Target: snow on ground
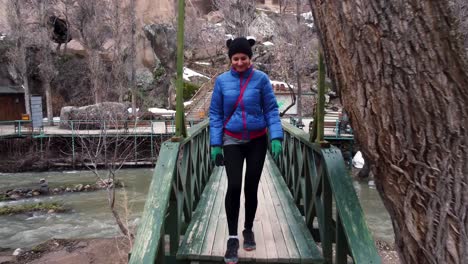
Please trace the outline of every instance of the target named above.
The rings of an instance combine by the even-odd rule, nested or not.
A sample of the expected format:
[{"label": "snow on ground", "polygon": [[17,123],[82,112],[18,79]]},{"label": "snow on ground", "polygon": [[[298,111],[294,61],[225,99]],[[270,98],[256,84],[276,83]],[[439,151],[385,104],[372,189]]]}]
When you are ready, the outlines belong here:
[{"label": "snow on ground", "polygon": [[208,79],[210,78],[206,76],[192,70],[186,67],[182,68],[184,69],[183,75],[183,79],[187,81],[191,81],[190,80],[189,78],[195,76],[200,76]]},{"label": "snow on ground", "polygon": [[[130,114],[132,114],[132,108],[129,108],[127,109]],[[139,108],[136,108],[136,112],[139,112]]]},{"label": "snow on ground", "polygon": [[302,13],[301,15],[304,19],[308,20],[313,21],[313,17],[312,12],[308,12],[306,13]]},{"label": "snow on ground", "polygon": [[184,107],[192,104],[194,102],[190,100],[191,101],[187,101],[183,103],[184,105]]},{"label": "snow on ground", "polygon": [[196,62],[195,63],[195,64],[200,65],[207,65],[207,66],[211,65],[211,63],[202,61],[198,61]]},{"label": "snow on ground", "polygon": [[161,108],[157,108],[156,107],[152,108],[148,108],[148,111],[152,112],[152,113],[161,115],[166,116],[170,116],[175,114],[177,112],[174,110],[170,110]]},{"label": "snow on ground", "polygon": [[[288,87],[288,84],[284,82],[271,80],[271,84],[274,86],[275,85],[280,85],[282,84],[286,87]],[[294,86],[290,84],[290,87],[293,88],[294,88]]]},{"label": "snow on ground", "polygon": [[[53,122],[55,123],[60,122],[60,117],[53,117]],[[46,116],[44,119],[43,117],[43,122],[48,122],[48,118]]]},{"label": "snow on ground", "polygon": [[268,42],[264,42],[263,45],[268,46],[273,46],[274,44],[274,43],[267,41]]}]

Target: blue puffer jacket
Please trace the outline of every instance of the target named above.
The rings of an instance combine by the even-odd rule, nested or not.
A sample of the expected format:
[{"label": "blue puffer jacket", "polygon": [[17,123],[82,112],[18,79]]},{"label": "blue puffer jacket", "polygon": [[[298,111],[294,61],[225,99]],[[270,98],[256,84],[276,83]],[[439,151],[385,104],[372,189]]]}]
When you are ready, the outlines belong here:
[{"label": "blue puffer jacket", "polygon": [[[223,146],[223,133],[225,129],[234,133],[241,133],[249,138],[249,132],[256,131],[260,131],[268,128],[271,139],[283,139],[283,132],[281,124],[277,102],[273,92],[271,83],[267,75],[263,72],[250,67],[246,72],[239,73],[233,69],[218,76],[215,82],[210,108],[210,140],[211,146]],[[253,74],[247,86],[242,99],[229,121],[224,129],[224,124],[229,117],[240,94],[240,80],[244,84],[253,69]]]}]

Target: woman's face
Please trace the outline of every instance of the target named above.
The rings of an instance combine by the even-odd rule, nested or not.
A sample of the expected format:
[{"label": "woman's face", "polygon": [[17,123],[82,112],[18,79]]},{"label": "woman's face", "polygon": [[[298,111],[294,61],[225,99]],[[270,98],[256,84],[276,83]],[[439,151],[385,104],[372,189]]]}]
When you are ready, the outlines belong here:
[{"label": "woman's face", "polygon": [[231,58],[231,63],[234,69],[238,72],[243,72],[247,70],[250,67],[251,63],[250,59],[246,54],[240,53],[235,53]]}]

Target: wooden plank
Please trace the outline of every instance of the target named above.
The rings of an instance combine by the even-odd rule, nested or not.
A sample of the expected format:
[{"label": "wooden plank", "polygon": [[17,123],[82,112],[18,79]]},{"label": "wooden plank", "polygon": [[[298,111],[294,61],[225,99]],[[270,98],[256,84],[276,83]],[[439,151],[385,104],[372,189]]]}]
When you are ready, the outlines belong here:
[{"label": "wooden plank", "polygon": [[[269,208],[268,213],[270,220],[271,225],[277,253],[278,262],[283,263],[289,263],[291,258],[295,255],[290,255],[289,251],[287,247],[288,244],[285,239],[281,225],[278,209],[277,211],[276,206],[280,204],[276,201],[275,203],[273,200],[274,192],[273,195],[270,191],[268,179],[270,176],[267,170],[264,178],[266,183],[263,187],[264,192],[267,203],[267,208]],[[297,256],[297,250],[296,252],[296,258]]]},{"label": "wooden plank", "polygon": [[[255,255],[255,251],[247,251],[243,250],[243,239],[242,232],[244,228],[245,216],[245,197],[244,193],[245,177],[243,177],[244,179],[242,183],[240,202],[240,208],[238,222],[238,232],[240,247],[238,252],[239,260],[239,261],[244,262],[251,262],[253,258],[254,259]],[[245,167],[244,165],[243,175],[245,175]]]},{"label": "wooden plank", "polygon": [[294,202],[294,200],[283,180],[280,172],[274,163],[270,155],[267,155],[267,167],[270,173],[273,184],[277,192],[285,214],[289,216],[287,219],[289,226],[294,238],[298,250],[300,254],[301,263],[316,263],[322,260],[322,258],[313,238],[309,231],[303,218],[299,210]]},{"label": "wooden plank", "polygon": [[142,222],[139,226],[137,235],[129,263],[132,264],[151,263],[155,263],[157,251],[162,234],[164,234],[164,223],[168,205],[175,169],[179,147],[179,143],[168,142],[164,142],[161,147],[160,157],[158,160],[148,192],[148,196],[146,201],[142,218]]},{"label": "wooden plank", "polygon": [[[227,241],[227,221],[225,212],[224,203],[225,189],[221,198],[217,198],[222,200],[222,206],[221,206],[218,218],[213,247],[212,245],[210,260],[217,261],[222,261],[224,257],[225,249]],[[227,177],[224,169],[222,176],[224,180],[224,185],[227,186]]]},{"label": "wooden plank", "polygon": [[348,249],[352,254],[355,263],[382,263],[375,247],[374,241],[368,228],[365,221],[364,215],[350,178],[346,172],[346,168],[340,151],[335,147],[328,149],[323,149],[322,154],[325,161],[328,177],[335,199],[337,210],[339,214],[343,229],[347,239]]},{"label": "wooden plank", "polygon": [[219,189],[215,198],[215,202],[211,216],[209,221],[208,230],[205,237],[201,251],[199,260],[210,260],[212,255],[213,248],[216,242],[215,237],[216,239],[216,234],[218,222],[221,221],[220,216],[222,209],[224,206],[224,196],[227,188],[225,171],[224,168],[219,180]]},{"label": "wooden plank", "polygon": [[264,197],[263,192],[260,186],[264,184],[264,179],[260,179],[259,188],[257,193],[258,203],[257,212],[256,217],[254,223],[254,228],[256,243],[255,258],[256,262],[267,262],[268,257],[267,256],[266,246],[266,242],[264,238],[263,229],[263,225],[267,223],[265,223],[265,201]]},{"label": "wooden plank", "polygon": [[274,185],[273,179],[272,178],[273,176],[268,169],[268,173],[270,177],[266,177],[267,181],[267,185],[274,205],[274,208],[278,217],[278,221],[282,231],[288,252],[289,252],[290,263],[300,263],[300,254],[297,247],[295,242],[294,237],[290,229],[287,218],[290,217],[285,214],[284,208],[282,206],[279,195]]},{"label": "wooden plank", "polygon": [[212,197],[217,195],[219,188],[220,179],[224,167],[216,167],[214,170],[209,182],[207,184],[206,188],[194,213],[193,219],[188,228],[185,237],[177,255],[179,259],[184,259],[188,258],[197,260],[200,255],[203,244],[208,229],[209,222],[213,208],[216,199],[212,199]]}]

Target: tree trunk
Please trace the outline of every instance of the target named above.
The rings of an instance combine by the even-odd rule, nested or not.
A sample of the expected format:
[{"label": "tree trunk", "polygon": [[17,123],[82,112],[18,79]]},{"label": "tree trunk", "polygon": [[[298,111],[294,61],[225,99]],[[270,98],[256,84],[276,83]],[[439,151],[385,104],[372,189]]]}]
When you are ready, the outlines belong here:
[{"label": "tree trunk", "polygon": [[44,80],[45,91],[46,99],[46,106],[47,112],[48,124],[51,126],[53,126],[53,114],[52,99],[50,81],[48,80]]},{"label": "tree trunk", "polygon": [[137,116],[136,109],[137,106],[136,103],[137,92],[136,94],[137,89],[136,80],[136,60],[135,62],[136,54],[136,39],[135,41],[136,35],[136,0],[131,0],[130,4],[131,20],[131,41],[130,45],[131,61],[131,78],[130,83],[131,89],[132,113],[134,116],[136,121]]},{"label": "tree trunk", "polygon": [[468,217],[468,161],[468,63],[458,35],[458,29],[450,12],[448,1],[382,1],[372,0],[350,1],[331,1],[309,0],[325,53],[328,68],[336,85],[341,89],[342,101],[350,116],[356,138],[363,151],[375,166],[376,185],[391,216],[395,233],[396,245],[404,263],[468,263],[467,242]]}]

